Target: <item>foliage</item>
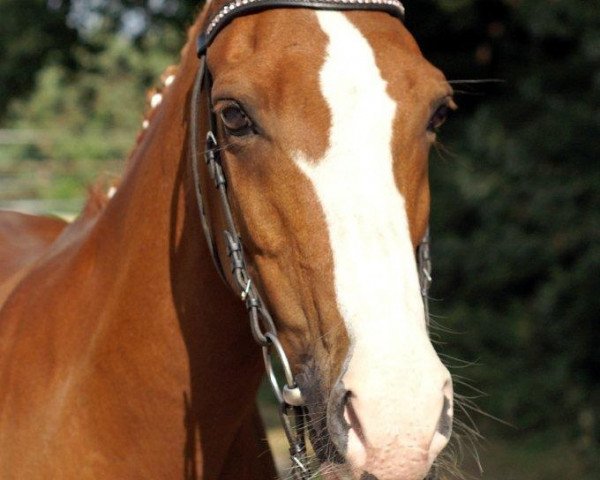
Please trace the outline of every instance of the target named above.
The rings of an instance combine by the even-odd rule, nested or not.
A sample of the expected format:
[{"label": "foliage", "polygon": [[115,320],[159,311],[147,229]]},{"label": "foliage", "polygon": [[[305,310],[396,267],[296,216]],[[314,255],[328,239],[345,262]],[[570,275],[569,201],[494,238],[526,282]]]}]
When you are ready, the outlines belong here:
[{"label": "foliage", "polygon": [[71,57],[77,68],[73,69],[54,59],[49,60],[38,72],[35,78],[35,89],[29,96],[11,101],[4,116],[4,127],[18,131],[31,133],[32,141],[2,146],[0,150],[0,164],[3,170],[14,171],[17,160],[30,169],[30,159],[55,164],[52,184],[40,192],[34,187],[35,195],[47,198],[61,198],[84,195],[85,190],[99,171],[105,172],[107,166],[114,174],[115,159],[124,159],[134,144],[136,133],[141,127],[148,88],[157,83],[161,73],[170,64],[177,61],[177,53],[181,46],[183,33],[172,25],[166,24],[159,28],[150,29],[138,40],[102,28],[85,31],[85,40],[72,50]]},{"label": "foliage", "polygon": [[[0,123],[5,116],[9,100],[13,98],[27,96],[35,86],[38,71],[51,63],[67,74],[89,67],[89,58],[100,54],[115,36],[128,40],[136,47],[137,52],[153,52],[156,48],[163,53],[168,52],[172,61],[181,44],[185,28],[191,24],[202,2],[190,0],[0,0],[0,63]],[[136,72],[148,84],[148,71]],[[81,52],[87,49],[87,55]],[[166,35],[166,42],[162,41]]]},{"label": "foliage", "polygon": [[69,2],[53,2],[57,8],[48,8],[46,0],[0,0],[0,69],[0,118],[11,97],[27,94],[34,84],[36,72],[50,59],[63,64],[70,64],[70,50],[77,40],[76,32],[65,24],[65,17],[69,7]]},{"label": "foliage", "polygon": [[[477,401],[487,411],[515,425],[515,430],[498,426],[504,434],[521,436],[528,431],[561,428],[586,446],[589,455],[598,451],[600,332],[598,325],[600,278],[600,170],[598,166],[600,126],[597,107],[600,103],[600,9],[589,0],[515,1],[466,0],[417,2],[409,16],[426,54],[445,71],[450,79],[495,78],[506,82],[501,88],[455,82],[458,102],[464,111],[442,136],[441,156],[433,163],[433,222],[436,276],[434,296],[445,299],[434,306],[440,322],[460,334],[442,336],[451,355],[479,364],[468,370],[474,384],[488,394]],[[485,96],[462,95],[464,91]]]},{"label": "foliage", "polygon": [[[80,67],[74,74],[58,64],[50,63],[38,74],[36,91],[26,101],[13,103],[7,117],[8,125],[14,128],[34,128],[50,134],[50,141],[37,143],[37,155],[43,158],[55,158],[63,160],[84,159],[110,159],[122,157],[134,140],[136,130],[141,126],[142,117],[141,113],[145,105],[145,90],[156,81],[166,66],[173,61],[173,55],[164,48],[156,48],[158,41],[151,37],[146,39],[146,43],[154,43],[153,47],[142,50],[132,47],[128,39],[118,36],[102,36],[93,40],[103,48],[92,54],[88,49],[77,49],[75,56]],[[178,44],[180,38],[171,31],[165,31],[161,37],[161,45]]]}]

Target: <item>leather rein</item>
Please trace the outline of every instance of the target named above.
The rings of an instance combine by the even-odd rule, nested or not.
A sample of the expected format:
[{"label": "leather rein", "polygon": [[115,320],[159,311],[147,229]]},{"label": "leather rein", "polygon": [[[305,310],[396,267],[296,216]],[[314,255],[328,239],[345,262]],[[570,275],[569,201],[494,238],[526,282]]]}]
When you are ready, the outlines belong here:
[{"label": "leather rein", "polygon": [[[207,49],[220,31],[235,18],[267,9],[278,8],[300,8],[330,10],[365,10],[384,11],[401,20],[404,18],[404,8],[398,0],[235,0],[224,6],[209,19],[197,41],[197,52],[200,62],[191,97],[190,144],[190,155],[195,193],[205,238],[215,267],[223,281],[230,286],[217,247],[208,217],[201,185],[199,143],[199,111],[202,93],[205,92],[208,115],[208,129],[204,143],[204,161],[210,177],[219,193],[220,207],[226,221],[226,228],[223,233],[234,291],[246,305],[251,331],[254,339],[261,348],[268,378],[273,392],[279,404],[279,416],[288,441],[292,467],[289,478],[296,480],[307,480],[311,478],[306,447],[306,426],[305,421],[307,413],[303,396],[296,382],[289,362],[278,336],[276,326],[249,273],[240,235],[235,223],[227,192],[227,180],[223,168],[218,139],[217,119],[212,107],[211,97],[212,81],[206,62]],[[418,271],[427,324],[429,325],[428,292],[431,281],[431,262],[429,252],[429,230],[418,248]],[[274,359],[278,359],[286,382],[281,386],[274,369]]]}]

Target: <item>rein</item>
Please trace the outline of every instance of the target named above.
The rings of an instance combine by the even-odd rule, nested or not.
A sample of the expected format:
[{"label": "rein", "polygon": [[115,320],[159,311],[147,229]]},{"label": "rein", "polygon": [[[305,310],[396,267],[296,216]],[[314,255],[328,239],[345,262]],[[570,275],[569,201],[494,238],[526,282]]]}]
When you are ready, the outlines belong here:
[{"label": "rein", "polygon": [[[235,18],[267,9],[278,8],[302,8],[328,10],[365,10],[384,11],[399,19],[404,20],[404,8],[398,0],[236,0],[224,6],[211,18],[198,39],[197,51],[200,62],[191,97],[190,144],[190,154],[195,193],[205,238],[215,267],[223,281],[229,285],[207,214],[201,184],[198,147],[199,108],[202,92],[206,93],[208,116],[208,131],[205,138],[204,159],[210,177],[219,193],[220,204],[226,223],[224,238],[235,292],[245,304],[253,337],[262,350],[264,363],[271,388],[279,404],[279,416],[288,441],[292,466],[290,478],[297,480],[308,480],[313,477],[309,469],[306,446],[306,427],[305,420],[307,413],[302,393],[296,382],[289,362],[278,336],[276,326],[257,289],[249,274],[240,236],[236,227],[227,193],[227,181],[223,168],[217,136],[217,121],[213,110],[210,96],[212,81],[206,62],[207,49],[220,31]],[[431,263],[429,249],[429,228],[418,249],[418,272],[427,325],[429,326],[428,292],[431,282]],[[286,382],[281,386],[275,372],[273,359],[279,359]],[[436,478],[430,474],[429,479]]]}]

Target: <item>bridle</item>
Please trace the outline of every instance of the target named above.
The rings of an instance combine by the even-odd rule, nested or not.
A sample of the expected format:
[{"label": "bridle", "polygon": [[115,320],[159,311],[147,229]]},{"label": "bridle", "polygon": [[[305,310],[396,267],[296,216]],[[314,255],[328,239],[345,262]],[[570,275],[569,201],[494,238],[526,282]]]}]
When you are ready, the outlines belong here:
[{"label": "bridle", "polygon": [[[369,10],[384,11],[401,20],[404,18],[404,8],[398,0],[236,0],[224,6],[208,20],[197,42],[197,52],[200,62],[191,98],[190,145],[190,155],[196,197],[204,234],[215,268],[224,282],[229,285],[208,218],[201,185],[198,146],[198,127],[200,98],[203,90],[207,92],[208,130],[205,141],[204,158],[209,175],[218,191],[221,209],[224,215],[226,226],[224,237],[234,289],[245,304],[249,317],[252,335],[261,348],[268,378],[273,392],[279,404],[279,415],[290,447],[289,451],[292,464],[290,478],[297,480],[308,480],[311,476],[307,459],[305,418],[307,413],[303,396],[296,382],[287,357],[278,336],[275,324],[248,271],[241,239],[234,220],[227,192],[227,180],[223,169],[217,137],[217,119],[212,107],[210,92],[212,88],[212,79],[206,63],[207,49],[221,30],[235,18],[262,10],[277,8],[300,8],[330,10]],[[429,322],[428,301],[428,292],[431,281],[431,264],[429,252],[429,229],[418,248],[418,270],[427,323]],[[273,358],[278,358],[285,378],[285,384],[281,387],[274,368]]]}]

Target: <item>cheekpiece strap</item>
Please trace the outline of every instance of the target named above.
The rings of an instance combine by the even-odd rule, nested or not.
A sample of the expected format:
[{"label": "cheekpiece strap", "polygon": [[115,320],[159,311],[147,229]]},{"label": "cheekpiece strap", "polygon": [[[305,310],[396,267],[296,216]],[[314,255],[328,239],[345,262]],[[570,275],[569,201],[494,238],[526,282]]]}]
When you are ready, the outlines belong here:
[{"label": "cheekpiece strap", "polygon": [[235,18],[262,10],[277,8],[303,8],[317,10],[368,10],[383,11],[404,21],[405,8],[399,0],[234,0],[221,8],[211,19],[203,33],[197,39],[197,53],[199,58],[204,55],[208,47],[222,28]]}]

